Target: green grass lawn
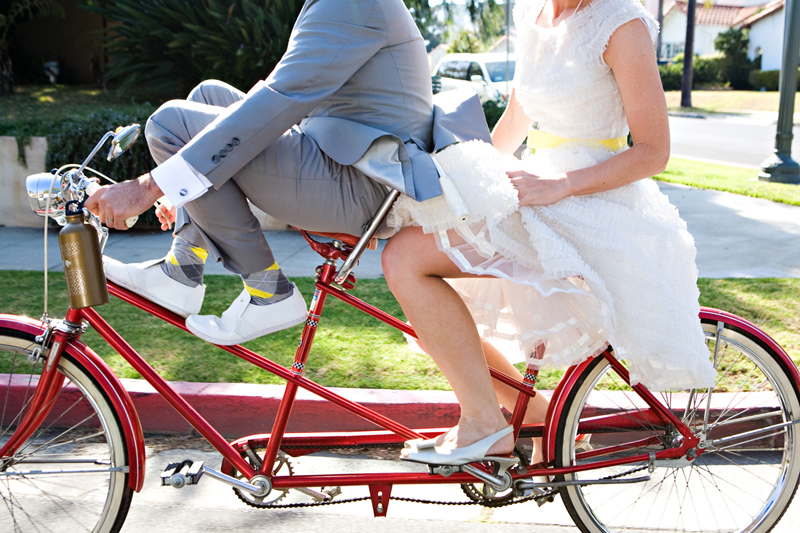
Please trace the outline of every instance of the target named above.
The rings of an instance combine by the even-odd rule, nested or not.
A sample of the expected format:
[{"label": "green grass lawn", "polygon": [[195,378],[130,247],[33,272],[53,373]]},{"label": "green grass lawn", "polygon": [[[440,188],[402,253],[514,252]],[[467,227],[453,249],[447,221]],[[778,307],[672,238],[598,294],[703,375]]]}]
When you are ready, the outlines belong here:
[{"label": "green grass lawn", "polygon": [[[327,303],[308,362],[306,376],[326,386],[341,387],[400,389],[449,389],[448,385],[435,365],[426,355],[411,351],[400,332],[330,297]],[[233,356],[112,297],[109,304],[96,309],[166,379],[174,381],[266,383],[283,383],[279,379]],[[800,279],[700,279],[701,304],[730,311],[754,322],[781,343],[796,363],[800,363]],[[5,287],[1,312],[40,317],[42,310],[42,274],[37,272],[0,271],[0,284]],[[302,325],[249,342],[245,346],[286,367],[290,366],[300,337]],[[240,291],[241,283],[236,276],[206,276],[208,288],[203,312],[220,314]],[[402,313],[383,280],[359,280],[355,295],[402,319]],[[122,377],[139,378],[136,372],[92,330],[82,338]],[[57,273],[50,276],[50,311],[55,317],[66,308],[66,295],[63,274]],[[554,389],[562,371],[542,372],[539,384],[542,389]],[[293,278],[307,299],[313,292],[313,281],[309,278]]]},{"label": "green grass lawn", "polygon": [[[681,91],[665,91],[668,108],[671,110],[694,111],[708,113],[715,113],[724,112],[733,113],[751,111],[770,111],[777,112],[779,107],[779,91],[766,92],[756,91],[709,90],[692,90],[692,108],[680,108]],[[794,113],[800,112],[800,99],[796,98]]]},{"label": "green grass lawn", "polygon": [[754,169],[675,158],[671,158],[665,172],[653,178],[662,181],[682,184],[700,188],[720,190],[795,205],[800,205],[800,186],[796,185],[764,182],[757,179],[758,171]]}]

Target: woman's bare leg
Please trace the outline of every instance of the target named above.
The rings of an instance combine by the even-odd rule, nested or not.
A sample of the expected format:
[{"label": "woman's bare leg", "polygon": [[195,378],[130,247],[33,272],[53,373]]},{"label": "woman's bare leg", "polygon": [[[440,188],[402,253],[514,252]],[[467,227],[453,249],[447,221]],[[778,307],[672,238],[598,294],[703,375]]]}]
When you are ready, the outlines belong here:
[{"label": "woman's bare leg", "polygon": [[[389,286],[429,354],[441,369],[454,391],[461,407],[459,424],[439,439],[439,448],[461,448],[472,444],[498,431],[507,426],[492,384],[478,332],[472,317],[460,296],[443,278],[460,277],[464,275],[451,260],[437,248],[434,237],[423,233],[419,227],[410,227],[401,231],[390,240],[383,252],[382,260],[384,273]],[[506,454],[512,452],[514,444],[512,435],[505,435],[488,450],[488,454]]]},{"label": "woman's bare leg", "polygon": [[[487,341],[483,341],[483,349],[488,365],[501,372],[522,382],[523,376],[497,348]],[[537,393],[528,403],[523,423],[528,424],[535,424],[544,422],[549,402],[543,395]],[[510,411],[515,407],[518,396],[518,391],[498,381],[493,380],[494,388],[501,405]],[[533,452],[531,460],[531,465],[543,461],[542,444],[542,438],[533,438]]]}]

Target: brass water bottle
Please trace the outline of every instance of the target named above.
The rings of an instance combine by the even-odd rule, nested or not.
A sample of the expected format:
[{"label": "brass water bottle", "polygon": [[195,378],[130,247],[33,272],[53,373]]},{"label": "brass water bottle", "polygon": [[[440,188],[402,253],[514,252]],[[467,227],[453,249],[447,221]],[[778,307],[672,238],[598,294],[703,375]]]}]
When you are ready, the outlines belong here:
[{"label": "brass water bottle", "polygon": [[82,208],[77,202],[68,202],[65,207],[66,217],[66,224],[59,234],[59,243],[67,286],[70,306],[74,309],[90,307],[108,303],[109,299],[97,232],[85,219]]}]

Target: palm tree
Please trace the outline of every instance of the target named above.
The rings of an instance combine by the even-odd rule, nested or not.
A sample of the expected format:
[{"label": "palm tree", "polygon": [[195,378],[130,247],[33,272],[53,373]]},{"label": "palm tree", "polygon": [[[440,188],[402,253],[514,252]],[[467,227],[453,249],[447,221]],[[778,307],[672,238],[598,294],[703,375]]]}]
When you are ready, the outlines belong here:
[{"label": "palm tree", "polygon": [[691,100],[691,94],[693,79],[693,61],[694,57],[693,46],[695,23],[696,0],[688,0],[687,11],[687,24],[684,55],[684,64],[681,88],[681,107],[692,107]]}]

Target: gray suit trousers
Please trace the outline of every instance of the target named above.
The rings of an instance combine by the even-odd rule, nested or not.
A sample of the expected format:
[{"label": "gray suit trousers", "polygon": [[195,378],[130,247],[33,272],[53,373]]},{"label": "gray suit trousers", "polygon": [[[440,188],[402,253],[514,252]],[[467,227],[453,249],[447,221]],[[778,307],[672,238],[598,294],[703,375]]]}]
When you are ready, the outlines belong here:
[{"label": "gray suit trousers", "polygon": [[[312,139],[294,126],[216,190],[213,186],[202,196],[188,203],[179,212],[175,232],[194,245],[206,249],[229,270],[246,276],[272,266],[274,258],[258,223],[247,203],[248,199],[266,213],[291,225],[311,231],[340,232],[361,235],[363,227],[377,210],[387,193],[387,189],[354,168],[338,164],[323,153]],[[244,98],[244,93],[222,82],[211,80],[199,84],[185,100],[176,100],[165,103],[148,120],[145,133],[150,152],[158,165],[166,161],[216,118],[222,109]]]}]

